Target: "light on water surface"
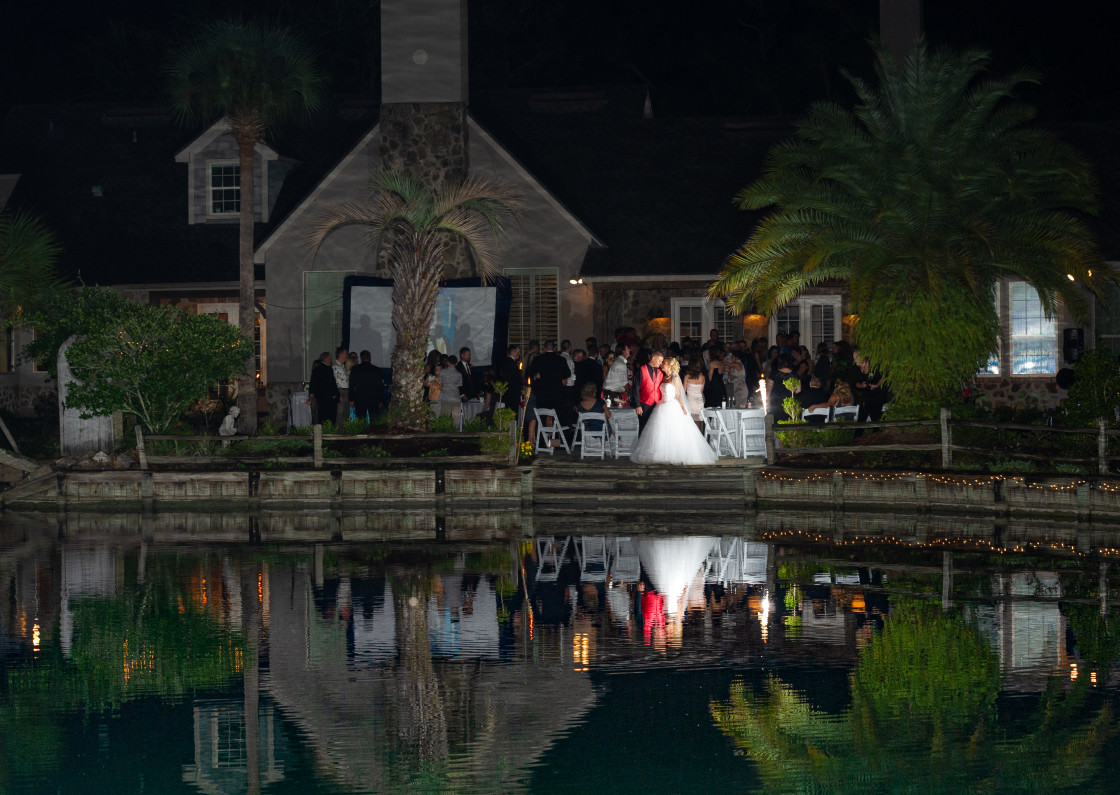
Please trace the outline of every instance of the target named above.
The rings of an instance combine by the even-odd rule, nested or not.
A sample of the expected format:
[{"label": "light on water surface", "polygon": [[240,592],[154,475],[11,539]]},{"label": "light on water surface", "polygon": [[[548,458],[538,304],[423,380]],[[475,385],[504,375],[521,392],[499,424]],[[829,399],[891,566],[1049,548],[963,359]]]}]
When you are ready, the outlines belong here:
[{"label": "light on water surface", "polygon": [[[537,535],[458,531],[449,515],[444,542],[417,530],[366,532],[367,543],[292,529],[251,545],[235,533],[182,532],[190,517],[151,532],[99,533],[86,542],[78,524],[65,533],[8,515],[0,525],[0,792],[294,793],[592,791],[609,781],[616,792],[837,791],[1104,790],[1120,771],[1116,670],[1120,631],[1107,556],[1071,538],[1068,528],[1015,529],[1005,544],[980,521],[954,519],[934,528],[883,527],[883,517],[857,527],[821,528],[832,519],[789,514],[741,535],[628,535],[625,521],[611,520],[618,535]],[[419,519],[383,516],[387,527],[413,526]]]}]

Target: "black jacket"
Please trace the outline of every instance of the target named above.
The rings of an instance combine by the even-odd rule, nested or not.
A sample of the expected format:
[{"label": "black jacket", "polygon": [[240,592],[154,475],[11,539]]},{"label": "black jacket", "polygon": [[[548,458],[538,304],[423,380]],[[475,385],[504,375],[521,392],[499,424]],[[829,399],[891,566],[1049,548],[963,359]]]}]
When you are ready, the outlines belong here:
[{"label": "black jacket", "polygon": [[349,399],[355,403],[364,403],[379,406],[383,401],[384,379],[380,368],[370,362],[361,362],[350,371],[349,378]]}]

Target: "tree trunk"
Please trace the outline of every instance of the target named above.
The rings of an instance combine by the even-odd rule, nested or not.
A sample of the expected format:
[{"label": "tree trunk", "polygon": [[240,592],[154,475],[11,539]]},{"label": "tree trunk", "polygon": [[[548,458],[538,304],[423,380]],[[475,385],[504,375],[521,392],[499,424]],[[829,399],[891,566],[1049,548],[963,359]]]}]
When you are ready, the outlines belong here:
[{"label": "tree trunk", "polygon": [[428,406],[424,398],[424,363],[429,333],[435,310],[435,301],[442,272],[442,250],[427,254],[413,250],[409,255],[390,257],[393,282],[393,298],[392,321],[397,333],[396,344],[392,354],[392,380],[390,402],[393,428],[400,430],[420,431],[428,429]]},{"label": "tree trunk", "polygon": [[[246,124],[247,130],[235,123],[235,134],[239,148],[240,180],[239,238],[239,330],[252,341],[254,337],[255,309],[254,228],[255,189],[254,148],[260,137],[252,123]],[[255,434],[257,429],[257,395],[254,350],[251,346],[245,362],[245,370],[238,380],[237,406],[240,412],[237,423],[239,433],[250,435]]]}]

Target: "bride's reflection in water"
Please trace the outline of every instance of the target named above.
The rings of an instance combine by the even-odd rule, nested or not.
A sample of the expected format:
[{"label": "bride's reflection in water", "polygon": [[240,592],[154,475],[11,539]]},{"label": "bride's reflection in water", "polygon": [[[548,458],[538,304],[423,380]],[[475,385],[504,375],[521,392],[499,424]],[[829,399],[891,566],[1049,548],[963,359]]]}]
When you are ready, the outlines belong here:
[{"label": "bride's reflection in water", "polygon": [[[574,789],[592,772],[571,766],[609,733],[620,746],[612,765],[641,760],[642,770],[673,773],[626,738],[686,731],[711,775],[765,785],[810,774],[799,759],[821,740],[858,775],[879,747],[934,774],[939,764],[916,744],[930,725],[945,749],[995,748],[974,732],[977,725],[1013,734],[1037,705],[1078,707],[1055,735],[1043,722],[1022,740],[1079,742],[1078,764],[1091,771],[1114,749],[1110,675],[1120,648],[1120,621],[1108,603],[1110,569],[1095,561],[994,558],[932,550],[848,549],[769,544],[733,536],[558,536],[493,543],[277,545],[275,549],[141,544],[130,539],[111,546],[50,539],[8,545],[0,559],[0,625],[6,674],[0,706],[0,789],[50,792],[74,775],[92,776],[82,744],[102,743],[105,779],[143,775],[147,789],[169,790],[168,773],[115,752],[119,735],[158,736],[160,756],[175,760],[173,780],[210,792],[241,792],[324,780],[332,791],[355,792],[458,787],[478,791],[536,790],[558,775]],[[899,741],[885,744],[855,733],[866,718]],[[891,728],[896,705],[916,712],[908,735]],[[957,713],[939,705],[941,691],[954,693]],[[788,715],[801,715],[803,731],[787,731]],[[941,674],[951,678],[932,689],[918,685]],[[907,682],[907,694],[876,683]],[[888,785],[890,765],[874,768]]]}]

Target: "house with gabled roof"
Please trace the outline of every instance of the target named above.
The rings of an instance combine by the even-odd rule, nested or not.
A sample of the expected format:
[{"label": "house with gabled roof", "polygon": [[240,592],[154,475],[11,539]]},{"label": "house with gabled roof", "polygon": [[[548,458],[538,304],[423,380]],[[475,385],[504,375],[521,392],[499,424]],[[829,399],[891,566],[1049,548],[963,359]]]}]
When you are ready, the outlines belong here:
[{"label": "house with gabled roof", "polygon": [[[346,340],[344,296],[347,277],[387,275],[358,228],[338,229],[314,252],[307,245],[309,230],[324,207],[367,198],[371,176],[383,167],[406,168],[435,184],[468,172],[502,177],[521,190],[526,210],[502,245],[500,266],[511,284],[509,342],[570,338],[578,348],[588,334],[610,343],[617,328],[634,327],[641,334],[704,338],[713,327],[726,339],[765,337],[796,329],[809,346],[841,338],[851,317],[842,284],[820,286],[771,316],[728,314],[721,302],[707,298],[707,287],[730,254],[747,238],[758,216],[736,209],[733,196],[759,173],[767,151],[793,129],[787,120],[660,118],[644,86],[609,86],[574,90],[468,91],[462,0],[391,0],[383,3],[381,105],[359,98],[338,98],[307,124],[285,128],[258,151],[256,245],[260,385],[272,422],[283,423],[290,393],[301,390],[316,356]],[[85,283],[111,284],[137,300],[187,305],[236,320],[239,183],[235,143],[222,121],[194,130],[178,128],[163,111],[91,105],[14,107],[0,131],[0,186],[10,186],[9,204],[35,213],[57,232],[66,249],[64,266]],[[1028,394],[1047,406],[1061,397],[1054,373],[1067,364],[1066,329],[1076,327],[1066,315],[1047,321],[1021,285],[1007,283],[998,295],[1005,343],[977,384],[997,402],[1021,402]],[[21,342],[14,331],[0,374],[0,407],[27,411],[36,392],[50,388],[32,363],[16,364],[10,354]],[[1071,125],[1061,132],[1098,162],[1103,182],[1120,176],[1115,147],[1120,125]],[[1119,293],[1097,305],[1093,323],[1080,328],[1089,341],[1098,333],[1120,354],[1120,297]],[[1107,260],[1120,260],[1120,206],[1108,191],[1098,226]]]}]

